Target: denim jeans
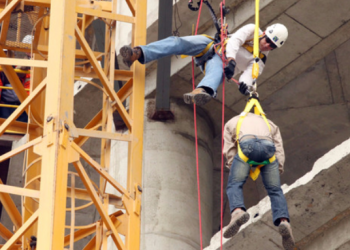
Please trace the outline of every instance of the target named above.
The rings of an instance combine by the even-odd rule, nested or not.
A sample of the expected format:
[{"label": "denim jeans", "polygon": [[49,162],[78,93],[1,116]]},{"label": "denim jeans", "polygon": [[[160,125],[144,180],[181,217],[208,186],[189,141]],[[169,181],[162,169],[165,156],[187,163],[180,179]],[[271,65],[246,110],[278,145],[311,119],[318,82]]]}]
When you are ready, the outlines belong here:
[{"label": "denim jeans", "polygon": [[[260,170],[263,183],[270,198],[274,225],[278,226],[281,218],[287,218],[289,222],[289,214],[286,200],[282,191],[280,181],[278,161],[276,159],[275,161],[262,167]],[[236,154],[232,163],[228,180],[227,188],[226,190],[229,202],[231,214],[237,207],[246,210],[244,203],[243,192],[242,188],[248,177],[250,168],[249,164],[245,162]],[[255,138],[257,139],[249,139],[242,142],[240,144],[242,151],[247,157],[259,158],[260,160],[262,155],[266,155],[263,160],[266,160],[273,156],[275,149],[273,142]],[[259,147],[256,147],[256,143],[260,143]],[[254,150],[250,149],[254,148]]]},{"label": "denim jeans", "polygon": [[[203,51],[206,47],[212,40],[204,36],[200,35],[190,36],[180,37],[172,36],[149,44],[144,46],[139,46],[142,50],[144,56],[143,60],[138,60],[143,64],[168,56],[173,55],[184,55],[193,56],[197,55]],[[214,96],[219,86],[222,82],[223,78],[223,64],[221,58],[215,53],[212,59],[208,60],[205,67],[205,75],[197,87],[203,87],[210,88],[213,93],[210,93]]]}]

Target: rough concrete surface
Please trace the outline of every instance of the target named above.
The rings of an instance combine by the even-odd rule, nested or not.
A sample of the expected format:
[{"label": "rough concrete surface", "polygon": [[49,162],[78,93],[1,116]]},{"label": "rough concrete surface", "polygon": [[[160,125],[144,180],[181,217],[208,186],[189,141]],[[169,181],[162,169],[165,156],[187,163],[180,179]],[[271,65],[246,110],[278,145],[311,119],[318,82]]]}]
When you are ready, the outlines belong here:
[{"label": "rough concrete surface", "polygon": [[[349,166],[350,168],[350,139],[336,147],[315,162],[312,170],[291,185],[283,185],[283,190],[287,199],[293,232],[298,249],[316,250],[342,249],[346,249],[344,245],[348,243],[348,237],[350,216],[350,199],[348,195],[350,188],[350,184],[348,180],[350,177]],[[278,233],[277,228],[273,226],[272,221],[270,199],[266,197],[255,206],[247,210],[252,217],[246,224],[242,226],[240,232],[235,236],[229,240],[224,239],[223,249],[244,249],[248,250],[263,249],[282,249],[281,237]],[[212,239],[209,247],[204,250],[215,250],[220,249],[220,233],[217,233]]]}]

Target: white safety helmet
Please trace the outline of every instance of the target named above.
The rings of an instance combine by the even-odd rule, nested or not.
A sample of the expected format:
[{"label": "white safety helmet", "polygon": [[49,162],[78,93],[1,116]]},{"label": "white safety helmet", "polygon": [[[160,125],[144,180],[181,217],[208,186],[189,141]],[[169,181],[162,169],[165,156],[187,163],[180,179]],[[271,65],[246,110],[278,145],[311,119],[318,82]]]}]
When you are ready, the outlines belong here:
[{"label": "white safety helmet", "polygon": [[284,44],[288,37],[288,31],[286,27],[283,24],[277,23],[266,28],[265,35],[279,48]]},{"label": "white safety helmet", "polygon": [[32,42],[34,39],[35,38],[31,35],[27,35],[22,39],[22,43],[31,44],[32,44]]}]

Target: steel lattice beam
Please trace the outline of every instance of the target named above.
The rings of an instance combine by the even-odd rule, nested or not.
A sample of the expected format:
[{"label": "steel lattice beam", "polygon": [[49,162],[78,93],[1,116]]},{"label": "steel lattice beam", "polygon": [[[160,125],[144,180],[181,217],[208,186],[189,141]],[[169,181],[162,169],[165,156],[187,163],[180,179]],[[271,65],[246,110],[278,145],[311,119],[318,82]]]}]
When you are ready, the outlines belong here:
[{"label": "steel lattice beam", "polygon": [[[110,235],[117,248],[125,250],[139,250],[140,242],[140,214],[141,210],[144,92],[145,67],[139,64],[134,65],[130,70],[115,70],[116,22],[132,23],[132,44],[146,44],[146,0],[124,0],[131,11],[131,16],[117,14],[117,1],[61,0],[14,0],[10,1],[0,0],[0,20],[2,24],[0,39],[0,66],[5,73],[22,103],[7,120],[0,119],[0,136],[11,131],[19,134],[28,133],[27,142],[12,151],[0,156],[0,162],[17,155],[22,152],[26,152],[26,164],[23,172],[25,179],[23,187],[16,187],[0,183],[0,199],[11,220],[16,231],[0,223],[0,236],[7,241],[0,249],[28,249],[31,235],[37,236],[37,250],[63,249],[68,246],[73,249],[74,243],[91,234],[96,235],[85,245],[84,249],[107,249],[107,239]],[[90,122],[82,128],[77,128],[74,123],[73,84],[78,77],[87,77],[98,78],[102,82],[103,100],[101,109]],[[6,41],[10,23],[10,15],[15,10],[22,9],[23,5],[38,6],[36,29],[32,49],[17,46],[15,41]],[[128,143],[128,182],[126,186],[121,185],[109,173],[111,152],[111,140],[118,140]],[[96,18],[102,18],[106,25],[104,53],[92,50],[85,38],[85,30]],[[84,228],[77,227],[75,221],[76,199],[84,200],[94,205],[101,216],[100,220]],[[31,66],[31,89],[28,97],[11,65]],[[80,147],[91,138],[101,140],[100,164],[93,159]],[[113,112],[118,112],[128,128],[128,134],[113,133]],[[32,60],[7,58],[3,49],[29,53],[33,50]],[[100,186],[95,185],[90,179],[81,163],[81,159],[88,163],[100,177]],[[24,200],[21,215],[10,195],[20,195]],[[66,211],[71,211],[70,233],[64,236]],[[19,115],[25,111],[29,114],[28,125],[16,121]],[[105,193],[107,182],[121,194],[121,196],[112,195]],[[123,87],[116,93],[114,89],[114,80],[125,81]],[[125,210],[108,214],[108,205],[114,205]],[[75,187],[77,177],[84,183],[85,189]],[[75,165],[76,173],[68,172],[68,163]],[[72,199],[71,208],[66,207],[66,199]],[[128,111],[123,104],[127,99],[129,103]],[[76,64],[77,60],[85,60],[85,64]],[[68,178],[71,178],[71,186],[68,186]],[[76,47],[77,40],[82,48]],[[121,239],[120,235],[125,235],[125,240]],[[104,67],[99,66],[102,59]]]}]

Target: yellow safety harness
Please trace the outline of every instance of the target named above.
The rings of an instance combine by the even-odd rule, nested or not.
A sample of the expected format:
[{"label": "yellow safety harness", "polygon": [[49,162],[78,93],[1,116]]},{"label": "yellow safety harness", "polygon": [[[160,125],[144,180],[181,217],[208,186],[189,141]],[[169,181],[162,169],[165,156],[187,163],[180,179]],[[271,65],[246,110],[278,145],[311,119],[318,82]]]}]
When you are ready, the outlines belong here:
[{"label": "yellow safety harness", "polygon": [[[202,52],[194,56],[196,58],[198,58],[206,54],[209,50],[214,44],[215,40],[214,38],[205,34],[201,34],[204,36],[214,41],[210,42]],[[253,54],[254,54],[254,50],[253,46],[252,46],[247,43],[251,41],[254,39],[252,39],[247,41],[241,46],[244,48],[249,52]],[[258,56],[263,62],[264,64],[266,61],[266,57],[263,53],[259,52]],[[221,44],[218,44],[216,48],[219,54],[222,51]],[[224,47],[225,49],[229,38],[226,38],[224,42]],[[187,55],[181,55],[181,58],[185,58],[189,56]],[[264,35],[262,35],[258,37],[262,37]],[[204,73],[205,75],[205,70]]]},{"label": "yellow safety harness", "polygon": [[268,127],[270,132],[271,132],[271,128],[269,123],[268,122],[264,112],[256,96],[251,96],[245,107],[244,111],[241,114],[236,127],[236,137],[238,152],[239,157],[245,162],[247,162],[252,167],[253,165],[257,165],[257,166],[254,171],[250,168],[250,177],[255,181],[258,177],[260,173],[260,168],[266,165],[275,161],[276,159],[275,155],[274,155],[269,159],[263,162],[256,162],[251,160],[246,156],[243,153],[240,147],[239,142],[239,135],[240,129],[244,119],[252,108],[253,106],[254,108],[254,113],[261,116],[264,120],[266,123]]},{"label": "yellow safety harness", "polygon": [[[198,58],[196,57],[200,57],[207,53],[208,51],[214,43],[214,40],[216,40],[212,37],[205,34],[202,34],[202,36],[204,36],[212,40],[213,40],[213,41],[209,43],[203,51],[197,55],[193,56],[195,57]],[[182,58],[188,57],[185,55],[181,55],[181,59]]]},{"label": "yellow safety harness", "polygon": [[[253,164],[256,166],[255,170],[250,169],[250,173],[249,174],[251,178],[255,181],[259,176],[261,167],[262,167],[277,160],[275,154],[269,159],[262,162],[257,162],[250,160],[247,156],[243,154],[239,144],[239,135],[240,129],[244,119],[254,106],[254,113],[261,116],[264,120],[268,127],[271,133],[271,127],[259,102],[258,99],[257,93],[251,95],[248,101],[244,110],[241,114],[237,124],[236,131],[236,136],[238,152],[238,156],[245,162],[249,164],[252,169]],[[254,39],[252,40],[246,41],[243,47],[253,54],[255,60],[253,66],[252,72],[252,76],[253,80],[257,79],[259,75],[259,63],[258,65],[259,57],[265,64],[266,56],[259,51],[259,39],[264,35],[259,35],[259,0],[256,0],[256,5],[255,7],[256,11],[255,18],[255,22]],[[253,47],[247,43],[253,40]]]},{"label": "yellow safety harness", "polygon": [[[248,43],[254,40],[252,39],[247,41],[241,46],[243,47],[249,52],[253,54],[254,56],[254,50],[253,46],[249,45]],[[259,52],[258,51],[258,56],[263,62],[265,64],[267,57],[263,53]],[[265,35],[260,35],[259,38],[261,38]],[[256,58],[255,55],[254,58]],[[255,77],[254,79],[256,79]]]}]

